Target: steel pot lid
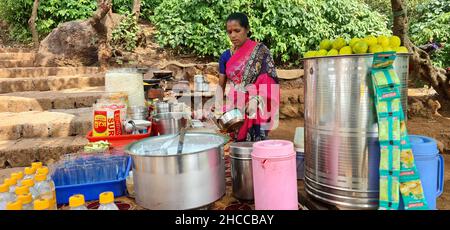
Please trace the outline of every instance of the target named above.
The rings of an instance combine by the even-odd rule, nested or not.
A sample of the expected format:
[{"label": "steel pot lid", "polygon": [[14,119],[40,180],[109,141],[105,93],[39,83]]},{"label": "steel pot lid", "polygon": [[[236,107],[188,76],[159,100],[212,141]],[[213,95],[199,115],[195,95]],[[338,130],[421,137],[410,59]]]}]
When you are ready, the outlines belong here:
[{"label": "steel pot lid", "polygon": [[[130,155],[146,157],[169,157],[177,155],[177,150],[179,138],[178,134],[172,134],[170,135],[166,135],[151,137],[142,140],[128,145],[125,149]],[[218,147],[224,145],[228,141],[227,137],[216,134],[208,133],[187,133],[185,134],[183,151],[181,155],[193,154],[207,151]],[[162,148],[163,145],[167,147],[167,153],[165,149],[166,147]]]},{"label": "steel pot lid", "polygon": [[230,156],[233,157],[240,158],[251,159],[251,155],[253,148],[253,146],[254,142],[235,142],[230,145]]}]

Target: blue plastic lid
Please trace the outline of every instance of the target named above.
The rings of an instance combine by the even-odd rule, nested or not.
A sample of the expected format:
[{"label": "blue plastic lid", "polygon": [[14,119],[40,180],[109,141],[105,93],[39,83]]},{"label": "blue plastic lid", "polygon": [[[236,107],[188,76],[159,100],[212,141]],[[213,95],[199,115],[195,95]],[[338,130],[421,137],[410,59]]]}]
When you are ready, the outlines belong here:
[{"label": "blue plastic lid", "polygon": [[438,149],[436,140],[432,138],[424,136],[414,135],[409,135],[410,143],[412,150],[414,155],[428,155],[430,156],[439,154],[439,150]]}]

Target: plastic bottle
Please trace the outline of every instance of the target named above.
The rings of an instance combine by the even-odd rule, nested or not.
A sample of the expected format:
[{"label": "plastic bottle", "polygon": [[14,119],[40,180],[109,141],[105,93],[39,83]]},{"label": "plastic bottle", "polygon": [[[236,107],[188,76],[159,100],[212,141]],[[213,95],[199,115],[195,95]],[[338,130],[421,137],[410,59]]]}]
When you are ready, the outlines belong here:
[{"label": "plastic bottle", "polygon": [[48,167],[43,166],[39,168],[38,168],[36,172],[36,174],[44,174],[48,176],[49,171]]},{"label": "plastic bottle", "polygon": [[26,167],[24,170],[25,175],[23,179],[34,179],[34,174],[36,173],[36,169],[32,167]]},{"label": "plastic bottle", "polygon": [[6,210],[22,210],[22,202],[19,200],[12,202],[8,202],[6,205]]},{"label": "plastic bottle", "polygon": [[[56,202],[56,187],[54,182],[51,177],[51,176],[48,175],[49,171],[47,167],[41,167],[43,168],[39,168],[37,174],[44,174],[46,176],[46,180],[50,185],[51,188],[53,192],[54,200]],[[56,203],[55,204],[55,210],[56,208]]]},{"label": "plastic bottle", "polygon": [[86,206],[85,207],[85,202],[84,195],[80,194],[75,194],[77,195],[74,195],[69,198],[69,202],[70,210],[88,210]]},{"label": "plastic bottle", "polygon": [[4,183],[9,185],[9,192],[13,194],[15,194],[15,189],[17,185],[17,180],[14,178],[6,178],[4,181]]},{"label": "plastic bottle", "polygon": [[56,197],[55,188],[45,179],[47,179],[47,175],[43,174],[36,174],[35,179],[36,183],[36,187],[39,195],[38,196],[39,199],[48,199],[50,203],[50,208],[51,210],[55,210],[57,209],[56,204]]},{"label": "plastic bottle", "polygon": [[117,206],[115,205],[114,200],[114,196],[113,192],[102,192],[99,197],[100,205],[98,209],[99,210],[119,210]]},{"label": "plastic bottle", "polygon": [[50,200],[46,199],[38,199],[33,202],[34,211],[35,210],[50,210]]},{"label": "plastic bottle", "polygon": [[14,201],[14,198],[9,191],[9,185],[5,183],[4,183],[0,185],[0,210],[6,210],[6,205],[9,201],[10,202]]},{"label": "plastic bottle", "polygon": [[35,169],[36,170],[42,167],[43,167],[42,162],[33,162],[31,165],[31,167]]},{"label": "plastic bottle", "polygon": [[27,194],[18,195],[17,200],[21,201],[22,205],[22,209],[25,210],[33,210],[33,199],[31,193],[27,193]]},{"label": "plastic bottle", "polygon": [[39,195],[38,191],[37,190],[34,180],[30,179],[25,179],[27,180],[22,180],[22,186],[28,186],[29,188],[29,190],[33,198],[33,199],[37,199]]},{"label": "plastic bottle", "polygon": [[18,197],[20,195],[24,195],[30,193],[29,188],[29,187],[24,185],[22,186],[17,186],[15,190],[16,197]]},{"label": "plastic bottle", "polygon": [[22,171],[18,171],[20,172],[13,173],[12,172],[10,177],[13,178],[15,178],[17,182],[17,185],[21,185],[21,181],[23,180],[24,175]]}]

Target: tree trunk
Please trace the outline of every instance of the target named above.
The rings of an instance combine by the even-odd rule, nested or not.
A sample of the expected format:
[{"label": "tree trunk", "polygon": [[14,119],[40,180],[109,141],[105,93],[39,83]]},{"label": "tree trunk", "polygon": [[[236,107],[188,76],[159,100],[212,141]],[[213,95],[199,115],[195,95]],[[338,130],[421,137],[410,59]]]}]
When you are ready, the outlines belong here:
[{"label": "tree trunk", "polygon": [[403,43],[413,54],[410,60],[410,65],[413,67],[409,77],[412,79],[421,79],[429,83],[442,99],[450,99],[450,75],[443,69],[433,66],[431,62],[430,57],[427,53],[416,46],[411,42],[408,36],[408,19],[406,9],[406,5],[404,0],[391,0],[392,10],[394,16],[393,23],[393,34],[400,37]]},{"label": "tree trunk", "polygon": [[141,0],[134,0],[133,2],[133,6],[132,13],[135,14],[136,19],[139,20],[140,12],[141,4]]},{"label": "tree trunk", "polygon": [[39,0],[34,0],[33,8],[32,9],[32,13],[30,18],[28,22],[30,30],[32,34],[32,37],[35,49],[38,49],[39,47],[39,37],[36,28],[36,24],[35,24],[37,16],[39,4]]},{"label": "tree trunk", "polygon": [[112,51],[108,43],[107,36],[107,29],[105,25],[101,22],[104,17],[111,11],[112,7],[112,0],[97,0],[97,4],[98,6],[97,10],[94,14],[89,20],[89,23],[92,25],[99,35],[98,57],[99,66],[101,70],[106,70],[108,63],[108,59],[112,56]]}]

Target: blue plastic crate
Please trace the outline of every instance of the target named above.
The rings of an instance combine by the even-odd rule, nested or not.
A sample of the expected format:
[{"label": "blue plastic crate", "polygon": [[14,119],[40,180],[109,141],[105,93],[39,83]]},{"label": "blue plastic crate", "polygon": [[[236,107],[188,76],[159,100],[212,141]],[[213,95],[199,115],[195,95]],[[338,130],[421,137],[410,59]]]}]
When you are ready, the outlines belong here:
[{"label": "blue plastic crate", "polygon": [[109,191],[113,192],[115,197],[119,197],[126,194],[126,178],[129,174],[131,167],[132,162],[132,158],[128,155],[128,159],[125,173],[123,177],[117,180],[107,181],[85,184],[70,185],[58,186],[55,187],[56,193],[57,204],[68,204],[70,196],[77,194],[83,194],[86,201],[98,200],[100,194],[104,192]]}]

